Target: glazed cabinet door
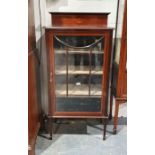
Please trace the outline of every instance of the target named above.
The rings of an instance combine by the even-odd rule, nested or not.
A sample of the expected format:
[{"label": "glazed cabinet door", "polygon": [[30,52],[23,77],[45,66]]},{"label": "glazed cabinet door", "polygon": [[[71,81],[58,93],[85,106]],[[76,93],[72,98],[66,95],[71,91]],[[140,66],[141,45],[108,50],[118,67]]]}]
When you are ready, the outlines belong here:
[{"label": "glazed cabinet door", "polygon": [[49,114],[53,117],[83,117],[98,117],[107,116],[108,93],[109,85],[109,80],[110,64],[111,56],[112,34],[112,29],[96,31],[97,30],[81,30],[77,32],[73,31],[49,29],[46,29],[46,37],[49,65]]},{"label": "glazed cabinet door", "polygon": [[55,35],[53,38],[53,42],[54,47],[53,51],[54,57],[54,68],[55,90],[55,108],[56,112],[100,112],[101,110],[102,87],[103,71],[104,49],[104,36],[63,36]]}]

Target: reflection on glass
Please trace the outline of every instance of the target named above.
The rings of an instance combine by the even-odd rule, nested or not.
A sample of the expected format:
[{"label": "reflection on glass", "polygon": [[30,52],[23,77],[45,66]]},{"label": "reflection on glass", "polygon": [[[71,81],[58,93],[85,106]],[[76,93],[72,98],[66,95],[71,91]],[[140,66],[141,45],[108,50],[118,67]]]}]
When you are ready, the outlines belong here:
[{"label": "reflection on glass", "polygon": [[66,76],[65,75],[59,76],[61,75],[57,75],[55,76],[56,82],[56,89],[55,87],[56,91],[56,96],[61,97],[62,96],[66,96],[66,85],[67,87],[66,82]]},{"label": "reflection on glass", "polygon": [[102,76],[100,75],[97,76],[92,74],[91,77],[91,88],[90,95],[95,96],[101,96],[102,90],[102,86],[101,88],[102,84]]},{"label": "reflection on glass", "polygon": [[84,96],[82,95],[87,96],[89,95],[89,76],[87,75],[82,75],[76,74],[74,75],[69,75],[68,80],[69,78],[68,83],[68,95],[71,96]]},{"label": "reflection on glass", "polygon": [[55,54],[55,82],[56,88],[55,86],[56,92],[56,96],[66,96],[66,85],[67,87],[66,82],[66,63],[65,59],[66,57],[66,53],[61,53],[63,54]]}]

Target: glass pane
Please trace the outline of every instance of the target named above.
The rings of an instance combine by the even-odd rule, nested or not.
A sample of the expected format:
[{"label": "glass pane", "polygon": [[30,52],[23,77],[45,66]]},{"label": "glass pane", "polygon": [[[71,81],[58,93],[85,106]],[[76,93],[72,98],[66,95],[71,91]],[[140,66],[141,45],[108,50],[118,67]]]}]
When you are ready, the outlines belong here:
[{"label": "glass pane", "polygon": [[56,90],[56,110],[58,111],[75,112],[73,111],[80,112],[96,112],[101,110],[101,89],[103,69],[103,53],[104,55],[103,46],[103,40],[102,36],[55,36],[54,42],[55,62],[55,68]]},{"label": "glass pane", "polygon": [[91,88],[90,95],[93,96],[101,96],[102,92],[102,76],[100,75],[91,75]]},{"label": "glass pane", "polygon": [[55,40],[54,41],[54,45],[55,49],[54,47],[55,53],[55,87],[56,91],[55,89],[56,95],[57,97],[66,96],[66,86],[67,88],[66,81],[66,54],[65,52],[61,53],[57,51],[60,51],[61,49],[64,50],[64,46],[63,46],[58,42]]},{"label": "glass pane", "polygon": [[67,88],[66,81],[66,76],[64,75],[57,75],[55,76],[56,78],[56,89],[55,87],[56,91],[56,95],[57,97],[66,96],[66,86]]},{"label": "glass pane", "polygon": [[73,52],[69,50],[68,53],[68,95],[71,96],[78,96],[89,95],[89,53],[91,53],[87,50],[86,52],[88,53],[78,53],[72,54]]},{"label": "glass pane", "polygon": [[70,111],[77,112],[99,112],[101,108],[101,99],[99,98],[94,98],[96,97],[92,98],[88,97],[82,98],[77,97],[73,98],[57,98],[57,106],[56,104],[57,111],[61,111],[72,112]]},{"label": "glass pane", "polygon": [[69,79],[68,82],[68,96],[88,96],[89,94],[89,76],[87,75],[82,75],[76,74],[74,75],[69,75],[68,78]]},{"label": "glass pane", "polygon": [[103,41],[104,40],[100,41],[97,45],[92,51],[92,55],[91,59],[92,63],[91,68],[91,88],[90,95],[95,96],[101,96],[102,94],[102,83],[103,67],[103,55],[104,57],[103,48]]}]

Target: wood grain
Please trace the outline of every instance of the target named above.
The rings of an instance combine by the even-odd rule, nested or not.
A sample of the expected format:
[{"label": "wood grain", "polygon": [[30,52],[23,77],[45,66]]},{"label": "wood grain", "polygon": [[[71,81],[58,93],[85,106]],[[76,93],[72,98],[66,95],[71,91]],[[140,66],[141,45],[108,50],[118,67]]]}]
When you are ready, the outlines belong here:
[{"label": "wood grain", "polygon": [[36,139],[39,129],[40,125],[39,120],[39,107],[37,97],[37,92],[36,73],[36,69],[37,61],[35,52],[37,51],[36,48],[35,34],[34,21],[33,2],[33,0],[29,0],[28,3],[28,11],[29,15],[28,28],[28,147],[29,145],[28,154],[31,155],[35,155],[35,145]]},{"label": "wood grain", "polygon": [[52,26],[64,26],[62,27],[69,26],[82,26],[80,25],[89,26],[102,26],[107,25],[107,21],[108,17],[107,17],[109,13],[95,13],[97,14],[89,13],[62,13],[58,12],[60,13],[51,13],[52,22]]}]

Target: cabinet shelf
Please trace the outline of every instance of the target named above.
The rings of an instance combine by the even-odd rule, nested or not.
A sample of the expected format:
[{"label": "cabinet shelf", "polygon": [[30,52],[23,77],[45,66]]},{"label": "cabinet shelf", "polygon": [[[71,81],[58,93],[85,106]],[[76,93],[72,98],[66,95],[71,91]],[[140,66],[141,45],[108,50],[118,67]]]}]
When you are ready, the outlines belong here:
[{"label": "cabinet shelf", "polygon": [[[89,75],[89,66],[68,66],[68,74],[73,75],[78,75],[76,74],[83,75]],[[56,69],[55,74],[58,75],[65,75],[67,73],[66,68],[66,66],[57,66]],[[91,74],[96,75],[102,75],[103,73],[102,67],[100,66],[96,66],[96,67],[91,69]]]},{"label": "cabinet shelf", "polygon": [[[70,50],[69,49],[68,54],[90,54],[90,50],[78,50],[80,49],[77,50],[73,49],[75,50]],[[66,50],[62,49],[55,49],[55,53],[58,54],[66,54]],[[92,54],[103,54],[104,52],[103,51],[93,50],[92,49]]]},{"label": "cabinet shelf", "polygon": [[[73,95],[78,96],[88,96],[89,94],[89,86],[85,84],[83,84],[79,86],[72,84],[68,84],[68,95],[71,96],[71,95],[75,96]],[[100,89],[101,85],[97,84],[95,85],[91,85],[90,90],[90,95],[93,96],[101,96],[102,94],[101,87]],[[66,96],[66,85],[64,84],[60,85],[57,85],[56,94],[58,96]]]}]

